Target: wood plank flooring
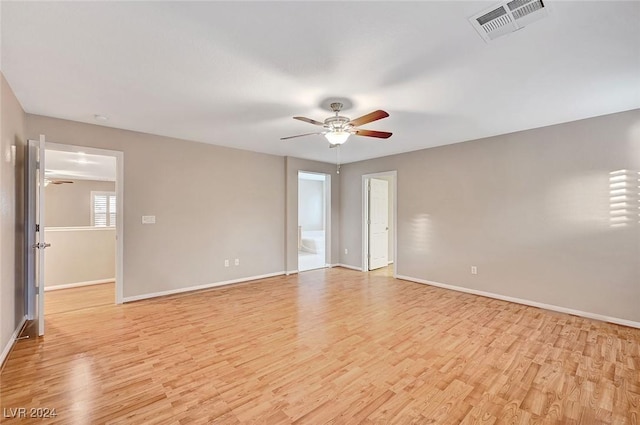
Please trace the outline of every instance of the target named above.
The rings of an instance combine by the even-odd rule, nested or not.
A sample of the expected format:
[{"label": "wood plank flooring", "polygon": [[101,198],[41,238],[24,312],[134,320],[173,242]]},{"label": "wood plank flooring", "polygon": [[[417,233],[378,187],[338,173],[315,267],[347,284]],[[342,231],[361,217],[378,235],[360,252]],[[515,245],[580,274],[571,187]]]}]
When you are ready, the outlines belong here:
[{"label": "wood plank flooring", "polygon": [[18,341],[1,374],[0,393],[4,417],[11,408],[56,408],[56,419],[2,419],[2,423],[75,424],[290,424],[639,424],[640,415],[640,330],[398,280],[385,276],[385,272],[364,273],[333,268],[117,306],[101,305],[47,315],[47,335],[42,339]]},{"label": "wood plank flooring", "polygon": [[115,282],[82,287],[51,291],[45,292],[45,315],[50,316],[53,314],[69,312],[89,308],[112,305],[115,303]]}]

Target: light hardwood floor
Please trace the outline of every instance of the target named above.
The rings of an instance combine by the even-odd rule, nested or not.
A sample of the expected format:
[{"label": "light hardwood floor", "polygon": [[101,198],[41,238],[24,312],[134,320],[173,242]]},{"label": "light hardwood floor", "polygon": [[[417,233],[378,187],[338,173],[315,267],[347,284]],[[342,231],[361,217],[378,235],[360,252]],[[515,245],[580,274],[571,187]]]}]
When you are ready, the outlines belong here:
[{"label": "light hardwood floor", "polygon": [[45,292],[45,315],[50,317],[54,314],[63,313],[95,307],[113,305],[115,302],[115,283],[105,283],[103,284]]},{"label": "light hardwood floor", "polygon": [[[2,409],[25,407],[57,408],[57,418],[31,420],[39,424],[235,424],[239,423],[376,424],[637,424],[640,418],[640,330],[393,279],[383,271],[368,274],[335,268],[122,305],[103,304],[47,315],[47,334],[43,339],[18,341],[2,373],[0,391]],[[4,423],[30,423],[6,418]]]}]

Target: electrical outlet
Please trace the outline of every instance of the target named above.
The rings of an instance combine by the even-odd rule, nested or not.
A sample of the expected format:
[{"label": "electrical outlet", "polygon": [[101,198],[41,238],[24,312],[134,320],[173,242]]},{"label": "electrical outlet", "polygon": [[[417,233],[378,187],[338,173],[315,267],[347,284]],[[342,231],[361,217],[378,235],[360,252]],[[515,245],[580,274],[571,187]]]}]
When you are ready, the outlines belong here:
[{"label": "electrical outlet", "polygon": [[471,274],[476,275],[478,274],[477,270],[477,266],[471,266]]},{"label": "electrical outlet", "polygon": [[346,247],[344,250],[345,255],[349,254],[348,253],[348,249]]},{"label": "electrical outlet", "polygon": [[234,262],[235,266],[238,266],[240,263],[239,259],[236,258]]},{"label": "electrical outlet", "polygon": [[224,264],[225,267],[229,267],[229,260],[227,259],[225,259]]},{"label": "electrical outlet", "polygon": [[156,222],[156,217],[154,216],[142,216],[142,224],[155,224]]}]

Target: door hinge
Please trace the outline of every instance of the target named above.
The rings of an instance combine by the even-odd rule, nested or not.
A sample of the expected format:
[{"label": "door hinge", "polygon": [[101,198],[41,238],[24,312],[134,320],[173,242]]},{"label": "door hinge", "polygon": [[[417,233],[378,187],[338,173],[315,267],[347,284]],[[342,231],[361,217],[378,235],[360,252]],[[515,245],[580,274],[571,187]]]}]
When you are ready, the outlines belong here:
[{"label": "door hinge", "polygon": [[41,225],[37,224],[35,226],[35,231],[38,232],[40,231],[40,226]]},{"label": "door hinge", "polygon": [[40,168],[40,161],[36,161],[35,166],[36,164],[36,169],[39,170]]}]

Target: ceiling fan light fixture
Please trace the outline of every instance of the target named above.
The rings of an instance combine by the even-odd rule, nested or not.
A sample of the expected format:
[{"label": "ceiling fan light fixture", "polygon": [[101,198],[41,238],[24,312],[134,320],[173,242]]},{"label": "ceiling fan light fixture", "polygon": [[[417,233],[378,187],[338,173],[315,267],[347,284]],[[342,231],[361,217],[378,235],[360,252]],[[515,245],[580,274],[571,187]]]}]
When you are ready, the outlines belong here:
[{"label": "ceiling fan light fixture", "polygon": [[340,145],[345,143],[349,137],[350,133],[346,131],[339,130],[337,131],[332,131],[325,134],[325,137],[331,145]]}]

